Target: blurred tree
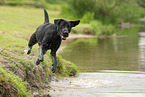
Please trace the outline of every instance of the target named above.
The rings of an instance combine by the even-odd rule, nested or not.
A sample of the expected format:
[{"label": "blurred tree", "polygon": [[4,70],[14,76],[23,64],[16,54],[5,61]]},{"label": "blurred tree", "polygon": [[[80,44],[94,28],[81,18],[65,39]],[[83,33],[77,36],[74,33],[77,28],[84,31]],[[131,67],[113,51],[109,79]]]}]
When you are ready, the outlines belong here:
[{"label": "blurred tree", "polygon": [[[90,1],[82,0],[71,0],[69,4],[69,12],[70,10],[72,15],[79,17],[83,17],[87,12],[92,13],[94,19],[97,19],[101,21],[105,24],[115,24],[120,22],[120,20],[123,20],[124,22],[131,21],[135,19],[139,18],[145,15],[144,9],[140,6],[144,6],[143,4],[145,4],[145,0],[114,0],[88,0]],[[138,5],[141,3],[142,5]],[[88,18],[90,18],[89,16]]]},{"label": "blurred tree", "polygon": [[145,8],[145,0],[137,0],[137,2],[140,6]]},{"label": "blurred tree", "polygon": [[81,17],[87,12],[94,12],[96,4],[96,0],[73,0],[69,1],[69,3],[70,7],[69,5],[70,9],[71,10],[72,10],[74,14],[75,15]]}]

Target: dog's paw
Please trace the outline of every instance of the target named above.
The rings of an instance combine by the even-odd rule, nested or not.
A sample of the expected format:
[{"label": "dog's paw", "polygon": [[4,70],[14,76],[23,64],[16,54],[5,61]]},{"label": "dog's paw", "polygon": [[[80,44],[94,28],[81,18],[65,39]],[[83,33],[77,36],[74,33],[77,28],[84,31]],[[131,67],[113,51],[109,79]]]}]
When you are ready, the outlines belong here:
[{"label": "dog's paw", "polygon": [[28,50],[27,52],[28,56],[31,52],[31,50]]},{"label": "dog's paw", "polygon": [[31,52],[31,48],[27,48],[29,47],[27,45],[24,51],[25,53],[29,55]]},{"label": "dog's paw", "polygon": [[45,61],[43,60],[37,59],[36,64],[37,65],[41,64],[39,63]]},{"label": "dog's paw", "polygon": [[27,55],[28,50],[24,50],[24,54],[25,52]]}]

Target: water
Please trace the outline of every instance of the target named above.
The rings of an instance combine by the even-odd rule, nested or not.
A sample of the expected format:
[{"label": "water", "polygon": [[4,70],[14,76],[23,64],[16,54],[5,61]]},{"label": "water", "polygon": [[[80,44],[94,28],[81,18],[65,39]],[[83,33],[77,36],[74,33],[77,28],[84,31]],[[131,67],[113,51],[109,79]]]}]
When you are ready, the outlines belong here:
[{"label": "water", "polygon": [[55,90],[56,91],[51,90],[50,93],[52,96],[53,97],[144,97],[145,95],[145,72],[136,72],[116,71],[106,70],[108,71],[103,71],[88,73],[80,73],[78,77],[74,78],[66,78],[62,79],[58,82],[52,82],[51,85]]},{"label": "water", "polygon": [[135,30],[127,30],[127,31],[116,37],[105,39],[87,38],[83,38],[71,39],[64,42],[63,43],[62,49],[63,49],[60,53],[64,59],[71,61],[75,63],[79,66],[80,71],[83,72],[78,75],[78,77],[72,78],[63,78],[57,82],[53,81],[51,84],[52,88],[56,91],[51,90],[50,93],[53,97],[145,97],[145,32],[138,32]]},{"label": "water", "polygon": [[145,38],[144,34],[145,32],[138,33],[134,32],[129,32],[129,35],[121,35],[117,37],[105,39],[87,38],[83,38],[68,40],[68,41],[64,43],[65,48],[62,50],[61,55],[64,59],[68,60],[78,65],[80,70],[83,72],[94,72],[98,70],[114,70],[133,71],[145,71]]}]

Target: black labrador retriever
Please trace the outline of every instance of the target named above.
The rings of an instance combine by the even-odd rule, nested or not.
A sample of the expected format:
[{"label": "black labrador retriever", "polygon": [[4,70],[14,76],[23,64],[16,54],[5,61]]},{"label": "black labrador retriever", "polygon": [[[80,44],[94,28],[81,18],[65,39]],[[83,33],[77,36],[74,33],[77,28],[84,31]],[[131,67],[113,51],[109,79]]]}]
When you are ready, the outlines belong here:
[{"label": "black labrador retriever", "polygon": [[50,52],[51,56],[52,60],[53,60],[52,69],[51,69],[53,73],[56,71],[57,60],[56,56],[56,52],[58,49],[60,45],[62,40],[66,40],[67,37],[69,37],[69,33],[70,33],[72,27],[74,27],[80,23],[80,20],[74,21],[70,21],[63,19],[56,19],[54,20],[54,24],[50,23],[49,22],[49,18],[46,10],[44,9],[45,20],[43,24],[39,26],[36,30],[32,35],[29,41],[28,46],[29,48],[27,54],[30,54],[31,52],[32,46],[37,43],[39,44],[39,56],[36,62],[36,66],[37,65],[44,60],[43,54],[44,55],[48,49],[51,49],[51,54]]}]

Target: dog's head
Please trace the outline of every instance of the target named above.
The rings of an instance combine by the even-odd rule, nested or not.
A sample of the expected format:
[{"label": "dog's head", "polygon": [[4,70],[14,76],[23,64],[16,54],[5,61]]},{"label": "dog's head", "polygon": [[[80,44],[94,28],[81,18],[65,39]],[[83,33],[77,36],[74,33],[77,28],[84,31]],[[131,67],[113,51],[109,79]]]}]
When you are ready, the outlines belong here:
[{"label": "dog's head", "polygon": [[70,21],[63,19],[55,19],[54,22],[55,26],[56,24],[58,36],[59,34],[61,37],[61,39],[66,40],[67,37],[69,37],[69,33],[70,33],[72,27],[74,27],[80,23],[80,20],[74,21]]}]

